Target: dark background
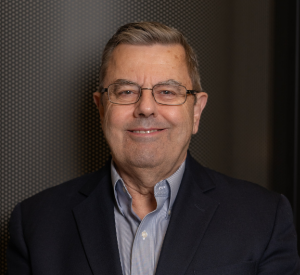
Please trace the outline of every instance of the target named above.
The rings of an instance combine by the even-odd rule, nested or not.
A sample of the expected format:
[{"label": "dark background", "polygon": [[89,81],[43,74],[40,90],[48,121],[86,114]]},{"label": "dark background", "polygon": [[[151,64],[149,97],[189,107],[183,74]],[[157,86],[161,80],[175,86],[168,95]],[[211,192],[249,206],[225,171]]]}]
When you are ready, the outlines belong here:
[{"label": "dark background", "polygon": [[298,112],[299,96],[299,1],[243,0],[217,0],[161,1],[157,0],[129,1],[116,0],[104,1],[15,1],[1,1],[1,79],[0,83],[1,97],[1,244],[1,274],[6,270],[5,252],[9,236],[7,225],[11,211],[17,203],[42,190],[101,167],[109,155],[109,150],[101,132],[98,114],[92,99],[92,94],[97,87],[101,53],[107,41],[120,25],[134,21],[158,21],[177,28],[182,31],[198,54],[203,87],[210,96],[202,118],[199,133],[192,138],[190,149],[193,156],[204,165],[229,175],[255,182],[269,189],[284,193],[289,199],[294,209],[296,225],[299,212],[299,191],[297,187],[299,180]]}]

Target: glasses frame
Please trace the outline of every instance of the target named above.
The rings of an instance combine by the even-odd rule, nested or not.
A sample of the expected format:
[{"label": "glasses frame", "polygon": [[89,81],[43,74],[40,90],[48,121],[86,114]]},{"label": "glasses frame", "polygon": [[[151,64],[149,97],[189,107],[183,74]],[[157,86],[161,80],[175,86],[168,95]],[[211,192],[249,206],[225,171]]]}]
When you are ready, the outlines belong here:
[{"label": "glasses frame", "polygon": [[99,92],[103,95],[106,91],[107,92],[108,98],[111,103],[121,105],[129,105],[137,103],[140,99],[142,94],[142,90],[150,90],[152,91],[152,95],[156,103],[162,105],[173,106],[177,106],[181,105],[185,103],[187,99],[187,95],[194,95],[194,96],[198,93],[200,93],[200,91],[192,90],[187,90],[185,86],[181,85],[177,85],[175,86],[180,86],[184,88],[186,90],[185,99],[183,103],[177,104],[166,104],[158,102],[157,102],[153,93],[153,90],[155,86],[161,85],[162,84],[157,84],[155,85],[151,88],[143,88],[136,84],[135,84],[138,88],[139,86],[139,96],[137,100],[135,102],[131,103],[117,103],[112,101],[109,96],[108,90],[111,85],[115,85],[119,83],[112,83],[106,88],[101,88],[103,89]]}]

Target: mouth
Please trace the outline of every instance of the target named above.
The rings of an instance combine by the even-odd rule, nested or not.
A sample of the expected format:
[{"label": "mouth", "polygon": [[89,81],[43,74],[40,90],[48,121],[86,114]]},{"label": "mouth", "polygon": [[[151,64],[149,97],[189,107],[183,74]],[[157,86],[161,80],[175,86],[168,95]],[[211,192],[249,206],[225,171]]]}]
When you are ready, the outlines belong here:
[{"label": "mouth", "polygon": [[159,131],[162,131],[160,130],[144,130],[146,131],[142,130],[135,130],[131,132],[136,133],[138,133],[147,134]]},{"label": "mouth", "polygon": [[137,134],[149,134],[162,131],[165,129],[135,129],[133,130],[128,130],[129,132]]}]

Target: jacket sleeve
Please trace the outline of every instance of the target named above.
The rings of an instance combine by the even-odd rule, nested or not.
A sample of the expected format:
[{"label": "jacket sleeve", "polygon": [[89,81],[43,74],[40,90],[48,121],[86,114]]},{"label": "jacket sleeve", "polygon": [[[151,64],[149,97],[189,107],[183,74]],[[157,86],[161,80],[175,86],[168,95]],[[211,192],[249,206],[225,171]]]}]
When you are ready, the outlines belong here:
[{"label": "jacket sleeve", "polygon": [[299,257],[297,249],[297,238],[295,228],[293,223],[293,219],[292,210],[289,202],[285,196],[281,195],[277,208],[276,216],[274,222],[273,230],[268,244],[258,267],[258,275],[265,275],[269,274],[276,275],[300,275],[300,266]]},{"label": "jacket sleeve", "polygon": [[7,264],[8,268],[7,275],[27,275],[32,274],[30,264],[29,255],[26,243],[24,239],[22,223],[22,219],[21,204],[18,204],[12,213],[9,225],[10,235],[10,239],[8,244],[7,255]]}]

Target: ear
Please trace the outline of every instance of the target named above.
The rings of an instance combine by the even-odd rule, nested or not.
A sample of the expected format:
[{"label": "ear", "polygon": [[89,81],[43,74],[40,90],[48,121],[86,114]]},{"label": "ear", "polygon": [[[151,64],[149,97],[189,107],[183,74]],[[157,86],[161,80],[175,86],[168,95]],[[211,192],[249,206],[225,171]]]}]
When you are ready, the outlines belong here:
[{"label": "ear", "polygon": [[195,134],[198,132],[199,124],[202,112],[204,109],[206,105],[208,97],[207,93],[203,92],[199,93],[196,94],[197,101],[195,105],[194,103],[194,114],[193,129],[192,133]]},{"label": "ear", "polygon": [[99,112],[101,120],[102,121],[104,117],[104,108],[102,100],[102,96],[100,92],[96,91],[98,92],[93,93],[93,98]]}]

